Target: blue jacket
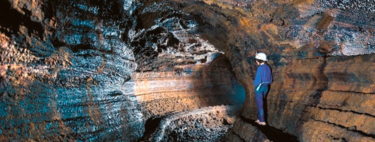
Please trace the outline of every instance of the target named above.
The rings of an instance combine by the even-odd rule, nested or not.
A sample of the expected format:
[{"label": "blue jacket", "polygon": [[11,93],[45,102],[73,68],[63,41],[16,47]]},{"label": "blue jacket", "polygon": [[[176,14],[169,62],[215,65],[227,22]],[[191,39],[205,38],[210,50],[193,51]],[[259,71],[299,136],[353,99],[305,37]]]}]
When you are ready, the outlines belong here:
[{"label": "blue jacket", "polygon": [[257,86],[262,82],[270,82],[268,83],[263,84],[266,85],[270,85],[272,82],[272,75],[270,67],[267,64],[263,64],[263,65],[258,66],[256,73],[255,80],[253,81],[253,85],[256,87]]}]

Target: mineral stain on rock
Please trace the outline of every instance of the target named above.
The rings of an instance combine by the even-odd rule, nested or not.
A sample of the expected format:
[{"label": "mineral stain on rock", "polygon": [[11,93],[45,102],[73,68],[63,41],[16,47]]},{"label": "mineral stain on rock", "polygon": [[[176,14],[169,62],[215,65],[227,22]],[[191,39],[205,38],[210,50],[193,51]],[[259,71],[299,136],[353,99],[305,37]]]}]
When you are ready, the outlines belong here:
[{"label": "mineral stain on rock", "polygon": [[[375,105],[374,87],[375,75],[374,1],[312,0],[294,0],[288,1],[268,0],[262,1],[250,0],[205,0],[201,1],[189,0],[94,0],[90,1],[72,0],[2,0],[0,7],[0,141],[268,141],[375,141]],[[260,127],[253,122],[257,116],[252,83],[256,69],[254,57],[255,51],[267,53],[274,77],[274,82],[267,97],[267,127]]]}]

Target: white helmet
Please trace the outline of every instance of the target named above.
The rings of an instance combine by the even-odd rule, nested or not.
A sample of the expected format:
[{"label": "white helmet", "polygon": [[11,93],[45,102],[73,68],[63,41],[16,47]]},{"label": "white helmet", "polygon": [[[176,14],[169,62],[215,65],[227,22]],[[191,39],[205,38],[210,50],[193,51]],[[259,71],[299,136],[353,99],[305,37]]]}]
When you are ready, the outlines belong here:
[{"label": "white helmet", "polygon": [[259,52],[261,53],[257,53],[255,57],[257,59],[265,61],[269,61],[267,59],[267,55],[265,53]]}]

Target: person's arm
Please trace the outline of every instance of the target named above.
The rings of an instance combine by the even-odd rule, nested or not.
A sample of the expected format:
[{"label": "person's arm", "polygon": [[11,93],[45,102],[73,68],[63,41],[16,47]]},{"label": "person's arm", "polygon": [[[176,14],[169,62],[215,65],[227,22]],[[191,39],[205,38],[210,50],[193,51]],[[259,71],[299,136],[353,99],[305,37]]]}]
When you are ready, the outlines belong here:
[{"label": "person's arm", "polygon": [[261,73],[260,69],[261,71],[260,67],[258,67],[256,72],[255,79],[253,82],[253,84],[255,87],[261,83]]}]

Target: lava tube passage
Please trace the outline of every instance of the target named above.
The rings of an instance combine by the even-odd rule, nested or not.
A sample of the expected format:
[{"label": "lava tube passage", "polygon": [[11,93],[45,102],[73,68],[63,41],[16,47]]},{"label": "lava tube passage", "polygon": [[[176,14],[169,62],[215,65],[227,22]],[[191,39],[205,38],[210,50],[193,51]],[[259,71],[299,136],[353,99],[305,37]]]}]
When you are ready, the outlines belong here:
[{"label": "lava tube passage", "polygon": [[196,0],[0,0],[0,141],[123,141],[127,142],[142,141],[255,141],[375,141],[375,19],[374,0]]}]

